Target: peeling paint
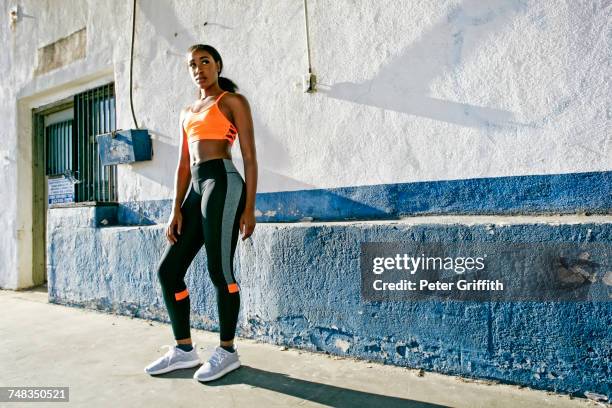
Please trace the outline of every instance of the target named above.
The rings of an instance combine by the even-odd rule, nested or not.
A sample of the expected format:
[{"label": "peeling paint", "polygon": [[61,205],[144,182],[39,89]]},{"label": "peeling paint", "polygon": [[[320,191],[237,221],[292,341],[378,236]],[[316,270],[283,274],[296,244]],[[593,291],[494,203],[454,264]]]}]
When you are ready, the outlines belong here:
[{"label": "peeling paint", "polygon": [[351,343],[349,341],[341,339],[336,339],[334,343],[335,347],[339,349],[344,353],[346,353],[350,347],[351,345]]},{"label": "peeling paint", "polygon": [[87,31],[85,27],[65,37],[50,44],[38,49],[37,65],[33,75],[39,76],[72,63],[75,61],[86,58]]}]

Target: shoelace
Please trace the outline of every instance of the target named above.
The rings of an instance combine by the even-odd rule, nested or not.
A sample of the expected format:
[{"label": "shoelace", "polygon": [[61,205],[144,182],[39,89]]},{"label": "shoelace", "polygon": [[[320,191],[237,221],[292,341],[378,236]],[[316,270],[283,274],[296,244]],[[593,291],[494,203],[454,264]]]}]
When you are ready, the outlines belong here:
[{"label": "shoelace", "polygon": [[220,364],[226,356],[219,348],[217,348],[209,360],[211,366],[216,366]]},{"label": "shoelace", "polygon": [[173,345],[163,345],[162,348],[166,348],[170,349],[164,354],[164,357],[168,357],[168,361],[171,361],[174,356],[175,356],[176,352],[176,347]]}]

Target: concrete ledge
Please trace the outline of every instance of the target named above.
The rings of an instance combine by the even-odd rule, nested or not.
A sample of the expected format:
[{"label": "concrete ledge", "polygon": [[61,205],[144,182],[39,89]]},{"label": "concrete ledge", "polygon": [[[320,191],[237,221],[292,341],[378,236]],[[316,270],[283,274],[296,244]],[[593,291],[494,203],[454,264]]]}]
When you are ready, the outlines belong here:
[{"label": "concrete ledge", "polygon": [[[395,302],[363,302],[360,293],[360,242],[390,242],[402,240],[452,242],[463,240],[473,242],[589,242],[612,243],[612,216],[591,217],[557,217],[505,218],[485,217],[440,220],[436,217],[392,222],[368,222],[276,224],[259,224],[252,239],[240,243],[235,261],[236,271],[242,290],[238,335],[271,343],[446,373],[526,385],[534,388],[579,394],[590,391],[611,395],[609,376],[612,351],[612,302],[473,302],[445,301]],[[48,265],[49,298],[52,302],[165,321],[167,317],[156,275],[156,266],[165,245],[162,225],[142,227],[74,228],[53,224],[57,227],[49,230]],[[203,249],[188,271],[186,281],[191,293],[192,327],[218,331],[215,291],[207,275],[205,254]]]},{"label": "concrete ledge", "polygon": [[55,205],[48,209],[47,224],[47,229],[52,230],[58,228],[66,228],[73,227],[77,228],[88,227],[94,228],[117,224],[117,204],[105,203],[96,203],[94,202],[90,204],[84,203],[78,203],[65,205]]}]

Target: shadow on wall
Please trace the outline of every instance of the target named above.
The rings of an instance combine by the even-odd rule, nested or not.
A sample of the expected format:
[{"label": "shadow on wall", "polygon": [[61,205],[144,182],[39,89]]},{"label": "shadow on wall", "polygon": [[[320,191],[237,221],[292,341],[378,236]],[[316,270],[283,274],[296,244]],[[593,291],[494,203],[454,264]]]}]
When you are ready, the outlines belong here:
[{"label": "shadow on wall", "polygon": [[[186,43],[193,44],[198,42],[192,34],[197,28],[205,25],[205,21],[188,28],[184,28],[176,15],[175,10],[171,2],[160,2],[150,3],[151,6],[144,2],[140,2],[137,13],[141,13],[154,29],[157,36],[164,38],[172,49],[178,49],[187,48]],[[155,41],[149,41],[149,49],[146,55],[155,55],[160,45]]]},{"label": "shadow on wall", "polygon": [[[265,125],[257,119],[257,109],[252,106],[258,161],[258,192],[277,191],[291,191],[315,188],[315,186],[287,176],[264,167],[261,163],[270,163],[273,167],[278,169],[287,168],[290,164],[288,154],[285,147],[276,139]],[[153,144],[153,162],[149,162],[138,165],[132,167],[132,171],[171,190],[174,188],[174,177],[178,159],[178,145],[173,145],[165,142],[172,139],[167,135],[154,129],[148,129],[151,135]],[[244,176],[244,165],[239,153],[239,141],[232,153],[234,163]],[[141,124],[142,128],[147,128],[146,122]]]},{"label": "shadow on wall", "polygon": [[147,129],[151,136],[153,153],[152,161],[148,162],[144,162],[132,166],[132,171],[156,183],[169,189],[173,189],[174,185],[174,177],[178,160],[178,155],[179,149],[177,145],[167,143],[170,138],[165,134],[147,127],[146,123],[142,123],[141,127]]},{"label": "shadow on wall", "polygon": [[[279,191],[290,191],[317,188],[314,185],[305,183],[297,179],[286,176],[277,171],[290,168],[291,164],[286,144],[281,141],[269,127],[260,121],[259,107],[251,101],[251,107],[256,145],[258,164],[258,192]],[[233,153],[233,159],[238,169],[244,174],[244,165],[241,157]],[[238,139],[238,149],[240,140]]]},{"label": "shadow on wall", "polygon": [[[258,121],[257,107],[251,101],[259,166],[258,183],[258,192],[307,189],[315,187],[262,166],[262,163],[270,163],[274,169],[287,169],[290,165],[288,153],[281,143],[274,138],[273,134],[262,122]],[[155,30],[156,35],[166,41],[170,50],[170,54],[182,57],[188,45],[202,42],[192,34],[200,34],[203,26],[217,26],[227,31],[234,28],[217,23],[204,21],[193,26],[185,28],[177,16],[175,9],[171,4],[157,4],[153,7],[142,7],[138,10]],[[153,138],[154,163],[133,167],[133,171],[171,190],[174,185],[174,175],[178,159],[178,143],[174,145],[166,142],[174,139],[167,135],[154,129],[148,129]],[[147,55],[152,56],[159,52],[159,44],[152,40],[149,44],[149,50],[143,52]],[[244,176],[243,164],[236,149],[233,149],[234,162]],[[142,122],[141,127],[147,128],[146,124]],[[240,78],[236,82],[240,87]],[[197,93],[194,86],[193,95]]]},{"label": "shadow on wall", "polygon": [[524,3],[513,0],[495,0],[484,2],[477,0],[468,0],[451,11],[445,21],[434,26],[401,54],[388,62],[375,77],[361,83],[344,82],[330,85],[329,90],[320,90],[330,97],[446,122],[468,127],[510,127],[523,126],[514,121],[514,114],[507,111],[438,99],[427,96],[431,81],[449,71],[456,85],[455,89],[461,91],[457,76],[457,68],[465,57],[475,50],[477,43],[476,39],[486,38],[487,31],[499,30],[510,22],[512,17],[525,9]]},{"label": "shadow on wall", "polygon": [[[149,3],[141,2],[138,10],[155,30],[156,35],[165,39],[171,49],[177,49],[181,52],[171,52],[171,54],[182,57],[189,45],[201,43],[204,36],[201,31],[204,26],[215,26],[225,30],[233,30],[233,27],[213,22],[207,21],[204,17],[204,12],[200,12],[202,17],[198,23],[185,28],[175,13],[175,8],[172,2],[153,2]],[[159,45],[154,41],[149,41],[148,46],[147,55],[155,55],[159,49]],[[200,38],[196,38],[192,33],[200,34]]]}]

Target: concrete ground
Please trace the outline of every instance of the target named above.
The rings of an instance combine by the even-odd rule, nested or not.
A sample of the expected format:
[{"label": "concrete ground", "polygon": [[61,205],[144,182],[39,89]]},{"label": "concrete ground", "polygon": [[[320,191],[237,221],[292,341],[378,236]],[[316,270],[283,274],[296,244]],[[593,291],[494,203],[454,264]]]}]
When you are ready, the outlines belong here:
[{"label": "concrete ground", "polygon": [[[173,343],[170,326],[166,324],[51,304],[47,300],[46,287],[41,287],[33,290],[17,291],[0,290],[0,308],[2,315],[0,327],[0,386],[69,386],[70,403],[36,403],[31,406],[124,407],[294,407],[471,407],[593,407],[597,404],[584,399],[571,399],[567,396],[508,385],[493,384],[426,372],[422,375],[416,370],[359,361],[280,347],[237,338],[242,367],[220,379],[209,383],[199,383],[191,378],[197,367],[154,377],[143,373],[143,367],[165,352],[160,345]],[[192,334],[202,359],[206,359],[218,342],[218,333],[194,330]],[[14,406],[18,404],[0,402],[0,406]]]}]

